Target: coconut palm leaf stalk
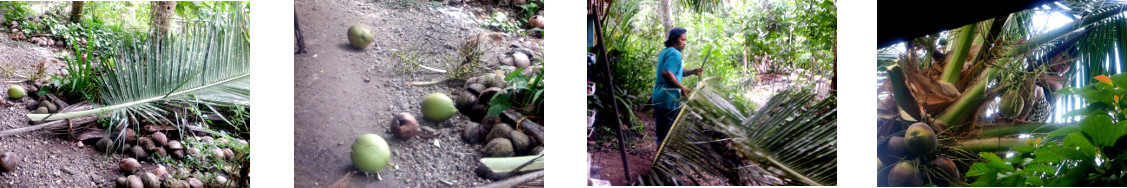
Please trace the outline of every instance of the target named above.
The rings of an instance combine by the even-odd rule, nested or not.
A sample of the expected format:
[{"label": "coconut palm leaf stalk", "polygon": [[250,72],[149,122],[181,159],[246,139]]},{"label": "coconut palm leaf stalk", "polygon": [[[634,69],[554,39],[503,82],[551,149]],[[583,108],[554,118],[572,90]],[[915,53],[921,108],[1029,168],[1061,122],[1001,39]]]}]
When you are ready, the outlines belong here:
[{"label": "coconut palm leaf stalk", "polygon": [[714,184],[708,179],[721,178],[729,185],[836,185],[836,97],[832,96],[817,101],[814,94],[807,91],[788,90],[776,95],[756,112],[731,97],[739,95],[717,88],[720,83],[713,77],[702,80],[693,94],[688,99],[668,136],[662,143],[649,173],[641,176],[636,183],[648,185],[675,185],[688,184],[703,185]]},{"label": "coconut palm leaf stalk", "polygon": [[[131,37],[140,39],[121,42],[119,57],[113,58],[116,62],[104,63],[110,66],[110,71],[100,76],[100,81],[103,85],[99,89],[100,101],[93,101],[101,107],[83,111],[54,114],[30,114],[26,117],[36,121],[65,119],[96,115],[105,115],[112,121],[111,126],[138,124],[143,120],[156,124],[171,125],[180,125],[178,119],[188,115],[177,113],[187,109],[213,109],[211,105],[236,105],[249,106],[249,88],[250,76],[249,61],[248,18],[244,9],[245,5],[239,2],[227,2],[230,14],[223,16],[215,16],[205,20],[191,20],[184,23],[180,32],[170,33],[158,43],[146,41],[155,37]],[[200,104],[209,108],[199,108]]]}]

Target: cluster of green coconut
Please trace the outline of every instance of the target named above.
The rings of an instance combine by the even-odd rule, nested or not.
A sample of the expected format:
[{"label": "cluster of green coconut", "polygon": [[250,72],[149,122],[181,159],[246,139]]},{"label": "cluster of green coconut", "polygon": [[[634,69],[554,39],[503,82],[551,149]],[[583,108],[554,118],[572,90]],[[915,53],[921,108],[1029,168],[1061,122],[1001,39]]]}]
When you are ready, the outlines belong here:
[{"label": "cluster of green coconut", "polygon": [[[963,182],[961,172],[950,158],[935,154],[939,144],[934,130],[924,122],[911,124],[902,136],[897,135],[888,139],[886,144],[882,144],[884,153],[887,157],[883,160],[878,157],[878,184],[899,187],[919,187],[927,183],[938,185],[953,185]],[[890,162],[891,166],[885,166],[886,162]]]}]

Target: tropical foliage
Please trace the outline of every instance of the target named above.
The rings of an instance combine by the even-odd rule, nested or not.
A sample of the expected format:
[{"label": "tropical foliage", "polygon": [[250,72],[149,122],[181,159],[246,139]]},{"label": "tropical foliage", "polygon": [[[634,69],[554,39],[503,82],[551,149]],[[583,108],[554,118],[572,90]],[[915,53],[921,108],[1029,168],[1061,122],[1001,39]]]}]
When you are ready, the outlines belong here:
[{"label": "tropical foliage", "polygon": [[[1117,96],[1123,96],[1115,84],[1116,76],[1097,76],[1122,72],[1123,62],[1118,55],[1126,51],[1127,33],[1121,32],[1127,25],[1123,12],[1127,9],[1127,3],[1106,1],[1060,1],[1040,7],[966,25],[960,28],[911,40],[901,45],[881,50],[878,60],[878,92],[881,97],[878,107],[878,155],[884,165],[911,158],[894,157],[886,142],[895,135],[902,134],[907,125],[919,122],[929,124],[940,138],[936,156],[951,157],[972,186],[1123,186],[1120,178],[1125,173],[1116,144],[1125,126],[1118,123],[1122,116]],[[940,173],[933,164],[917,164],[927,183],[947,184],[932,178]],[[1071,22],[1044,28],[1046,17],[1062,18]],[[1005,95],[1010,93],[1024,96],[1015,102],[1025,104],[1013,109]],[[887,176],[889,167],[878,169],[882,175]],[[1016,116],[999,112],[1016,109]],[[884,176],[877,184],[888,185]],[[1072,84],[1086,86],[1079,88],[1066,88]]]},{"label": "tropical foliage", "polygon": [[[721,83],[713,77],[706,79],[699,84],[695,93],[689,97],[667,138],[662,143],[649,174],[641,176],[639,183],[647,185],[711,185],[710,179],[722,179],[728,185],[818,185],[831,186],[836,184],[837,169],[836,136],[836,97],[832,96],[818,101],[812,92],[800,90],[788,90],[772,97],[770,101],[757,111],[746,103],[730,97],[731,89],[724,89]],[[766,169],[782,169],[777,172]]]},{"label": "tropical foliage", "polygon": [[[836,44],[836,8],[834,1],[824,0],[723,1],[703,1],[683,0],[672,3],[674,26],[687,28],[689,41],[683,53],[686,67],[704,67],[704,76],[723,76],[725,86],[746,85],[755,80],[756,73],[766,73],[785,70],[806,69],[823,78],[832,76],[833,48]],[[655,1],[617,1],[610,4],[602,25],[608,52],[615,62],[612,67],[617,89],[625,93],[631,104],[644,104],[648,99],[655,75],[656,53],[665,48],[663,43],[669,29],[663,25],[661,15],[657,10],[662,5]],[[802,80],[794,84],[805,87],[813,87],[812,80]],[[685,83],[696,83],[700,78],[687,77]]]}]

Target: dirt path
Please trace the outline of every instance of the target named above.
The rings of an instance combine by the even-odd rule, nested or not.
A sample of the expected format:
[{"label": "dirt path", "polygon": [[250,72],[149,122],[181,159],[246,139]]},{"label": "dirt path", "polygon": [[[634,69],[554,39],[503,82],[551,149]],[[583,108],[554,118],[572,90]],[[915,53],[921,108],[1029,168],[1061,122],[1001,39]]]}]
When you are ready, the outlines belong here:
[{"label": "dirt path", "polygon": [[[322,187],[332,184],[354,169],[350,156],[351,145],[357,136],[371,132],[385,138],[393,149],[390,168],[379,173],[384,180],[379,180],[374,176],[354,176],[347,182],[352,187],[465,187],[485,184],[491,181],[479,177],[474,173],[481,146],[466,144],[460,136],[464,125],[471,123],[465,116],[458,115],[443,123],[421,120],[419,124],[437,129],[440,136],[430,139],[392,140],[387,126],[396,112],[410,112],[421,118],[419,103],[425,95],[435,92],[450,93],[455,89],[446,85],[420,87],[405,85],[406,81],[428,81],[446,77],[441,73],[419,72],[403,74],[398,72],[398,59],[392,54],[405,50],[412,50],[422,54],[422,64],[431,67],[443,67],[441,61],[455,54],[466,36],[485,31],[461,5],[450,6],[421,1],[401,1],[298,0],[295,6],[304,36],[307,53],[294,56],[295,69],[294,102],[295,134],[294,179],[296,187]],[[360,23],[372,26],[376,40],[367,50],[356,50],[348,45],[346,31],[351,25]],[[483,59],[492,62],[493,56],[488,51]]]},{"label": "dirt path", "polygon": [[[121,176],[117,170],[117,162],[124,156],[119,154],[111,155],[100,154],[88,145],[43,131],[33,131],[0,138],[0,152],[15,152],[20,165],[12,172],[0,173],[0,187],[105,187],[114,185],[112,180]],[[23,83],[9,83],[26,80],[25,76],[33,75],[36,71],[35,65],[47,60],[45,73],[49,75],[58,74],[64,66],[63,62],[51,61],[59,51],[53,49],[39,47],[29,43],[10,40],[5,33],[0,39],[0,70],[0,86],[5,89],[14,84],[27,88],[31,86]],[[28,97],[18,101],[7,98],[5,93],[2,101],[14,104],[14,106],[0,108],[0,131],[29,126],[26,105],[33,100]],[[145,170],[154,167],[153,163],[145,162]]]},{"label": "dirt path", "polygon": [[592,176],[592,178],[600,179],[610,181],[612,185],[618,186],[627,185],[640,175],[649,173],[650,168],[658,147],[656,141],[655,122],[650,112],[640,112],[636,111],[637,119],[644,125],[642,132],[645,136],[627,133],[627,139],[631,147],[627,149],[627,159],[630,170],[630,175],[625,175],[624,172],[621,155],[618,147],[611,146],[610,143],[617,143],[617,141],[597,143],[595,140],[589,139],[589,150],[592,159],[591,165],[599,167],[597,177]]}]

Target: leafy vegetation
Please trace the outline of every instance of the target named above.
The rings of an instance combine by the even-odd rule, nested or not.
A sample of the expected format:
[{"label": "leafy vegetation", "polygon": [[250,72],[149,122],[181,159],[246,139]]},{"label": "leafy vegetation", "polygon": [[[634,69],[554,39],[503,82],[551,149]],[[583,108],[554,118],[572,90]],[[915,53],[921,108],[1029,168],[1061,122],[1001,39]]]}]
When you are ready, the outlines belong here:
[{"label": "leafy vegetation", "polygon": [[[970,186],[1123,186],[1124,167],[1121,141],[1127,133],[1127,126],[1122,124],[1124,103],[1117,99],[1125,93],[1116,85],[1127,82],[1127,75],[1100,76],[1123,71],[1117,63],[1127,37],[1117,30],[1127,23],[1122,14],[1127,8],[1122,2],[1087,1],[1063,1],[1049,5],[1081,8],[1060,12],[1041,7],[968,24],[960,28],[918,38],[890,48],[882,49],[878,57],[878,93],[881,97],[878,107],[878,155],[884,165],[912,159],[899,156],[884,143],[911,124],[924,123],[934,127],[941,144],[934,157],[951,157]],[[955,181],[950,185],[963,185],[961,180],[937,176],[934,164],[917,163],[926,181],[940,186],[946,180]],[[1065,15],[1071,22],[1048,27],[1042,26],[1041,20],[1056,14]],[[1017,101],[1006,101],[1005,94],[1017,94]],[[1082,87],[1069,88],[1069,84],[1088,84]],[[1026,106],[1018,109],[1001,109],[1010,106]],[[887,166],[878,171],[887,175]],[[1003,116],[1000,111],[1014,112]]]},{"label": "leafy vegetation", "polygon": [[1030,140],[1023,145],[1013,147],[1014,154],[1004,160],[992,153],[983,152],[979,154],[986,162],[975,163],[968,169],[967,177],[977,177],[972,186],[1121,186],[1127,183],[1121,179],[1127,166],[1127,136],[1127,124],[1122,123],[1127,119],[1122,109],[1127,109],[1127,101],[1119,101],[1120,97],[1127,95],[1127,91],[1121,89],[1118,85],[1127,84],[1127,74],[1118,74],[1110,77],[1104,76],[1095,77],[1099,82],[1078,88],[1065,88],[1058,93],[1080,96],[1090,102],[1086,107],[1073,111],[1068,114],[1083,117],[1076,126],[1067,126],[1048,133],[1040,133],[1037,139]]},{"label": "leafy vegetation", "polygon": [[[729,86],[744,85],[755,81],[757,74],[796,69],[806,69],[824,78],[832,77],[833,48],[836,44],[836,7],[832,1],[804,0],[779,0],[775,1],[676,1],[673,9],[700,10],[674,13],[672,26],[688,28],[688,44],[683,52],[685,67],[704,67],[704,74],[700,77],[721,76],[725,78],[724,84]],[[662,5],[653,1],[624,1],[612,3],[606,14],[606,20],[603,27],[608,52],[614,61],[612,69],[617,88],[627,95],[631,104],[645,104],[652,88],[655,73],[656,53],[665,48],[663,44],[669,28],[663,25],[660,14],[656,10]],[[792,85],[803,87],[813,87],[812,80],[803,80]],[[696,83],[700,78],[686,77],[685,83]],[[698,5],[709,2],[715,5]],[[714,7],[706,9],[696,7]]]}]

